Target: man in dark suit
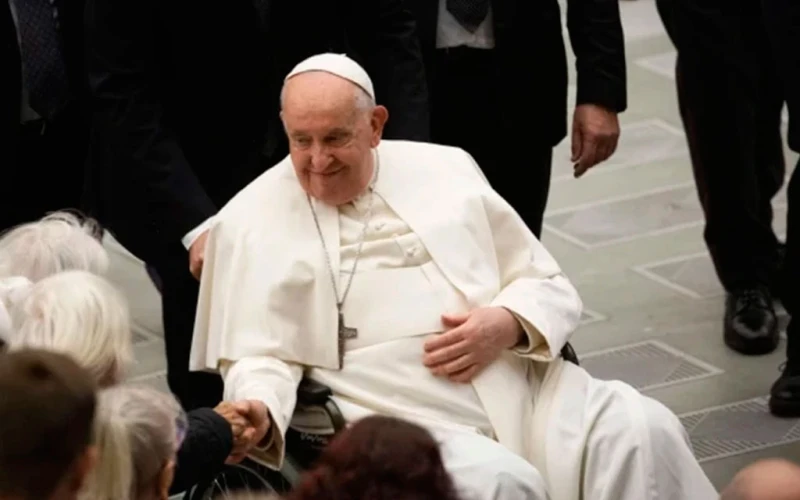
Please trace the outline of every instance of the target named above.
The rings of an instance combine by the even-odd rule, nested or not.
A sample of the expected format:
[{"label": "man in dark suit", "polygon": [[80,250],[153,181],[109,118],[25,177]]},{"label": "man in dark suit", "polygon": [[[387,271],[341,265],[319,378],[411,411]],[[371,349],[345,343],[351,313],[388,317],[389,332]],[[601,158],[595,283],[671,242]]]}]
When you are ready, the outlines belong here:
[{"label": "man in dark suit", "polygon": [[781,248],[773,228],[772,200],[784,183],[785,165],[780,127],[784,95],[765,25],[761,0],[710,0],[700,3],[693,0],[656,0],[659,13],[678,53],[676,79],[679,108],[686,133],[698,192],[705,216],[704,238],[720,281],[727,293],[723,323],[723,339],[728,347],[745,355],[761,355],[775,350],[779,342],[778,322],[773,305],[774,280],[780,266]]},{"label": "man in dark suit", "polygon": [[2,57],[7,93],[2,102],[8,149],[3,150],[0,195],[3,201],[3,209],[0,213],[0,230],[39,218],[49,211],[79,207],[83,183],[84,163],[88,141],[88,121],[85,107],[87,94],[83,52],[82,2],[67,0],[12,0],[3,3],[0,9],[3,24]]},{"label": "man in dark suit", "polygon": [[[494,187],[520,214],[532,231],[539,237],[549,189],[552,150],[566,135],[567,64],[558,0],[413,0],[431,94],[432,141],[462,147],[473,155]],[[615,150],[619,133],[617,114],[626,108],[626,73],[623,36],[617,0],[568,0],[568,31],[577,57],[577,100],[572,133],[572,155],[576,176],[609,157]]]},{"label": "man in dark suit", "polygon": [[95,108],[89,186],[91,210],[129,250],[157,270],[161,285],[169,386],[187,408],[215,405],[220,396],[221,381],[217,375],[187,372],[198,284],[189,272],[188,251],[194,275],[200,274],[205,237],[204,222],[245,185],[285,156],[287,148],[278,115],[279,95],[283,77],[303,58],[324,51],[346,52],[375,74],[377,99],[397,111],[386,128],[392,138],[428,140],[427,95],[413,17],[403,6],[404,0],[352,0],[324,1],[266,0],[194,2],[187,0],[88,0],[87,7],[88,67]]},{"label": "man in dark suit", "polygon": [[[770,408],[773,414],[784,417],[800,418],[800,294],[797,289],[800,285],[800,161],[792,173],[788,188],[788,206],[786,249],[784,269],[781,278],[781,296],[785,307],[791,318],[787,331],[787,361],[780,376],[771,389]],[[773,52],[785,93],[789,116],[788,144],[793,150],[800,153],[800,49],[800,3],[795,0],[762,0],[766,30],[770,38]]]}]

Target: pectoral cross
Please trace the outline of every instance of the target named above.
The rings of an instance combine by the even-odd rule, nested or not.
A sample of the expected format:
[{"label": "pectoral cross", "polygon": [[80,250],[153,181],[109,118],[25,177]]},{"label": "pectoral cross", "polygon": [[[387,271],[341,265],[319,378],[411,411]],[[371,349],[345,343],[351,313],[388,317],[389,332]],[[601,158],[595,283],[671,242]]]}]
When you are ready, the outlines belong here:
[{"label": "pectoral cross", "polygon": [[340,369],[343,367],[343,362],[345,350],[345,341],[357,338],[358,333],[357,329],[346,326],[342,312],[340,309],[338,316],[339,361]]}]

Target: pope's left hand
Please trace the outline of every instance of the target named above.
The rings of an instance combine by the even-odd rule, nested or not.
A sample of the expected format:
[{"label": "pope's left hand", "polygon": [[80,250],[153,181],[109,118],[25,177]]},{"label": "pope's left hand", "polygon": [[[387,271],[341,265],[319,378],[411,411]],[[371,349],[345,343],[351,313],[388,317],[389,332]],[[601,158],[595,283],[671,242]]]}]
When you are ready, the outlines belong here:
[{"label": "pope's left hand", "polygon": [[574,165],[574,175],[577,179],[582,176],[587,170],[609,158],[616,149],[620,133],[617,114],[600,106],[592,104],[581,104],[576,107],[573,120],[571,148],[571,160]]},{"label": "pope's left hand", "polygon": [[434,375],[446,377],[455,382],[468,383],[487,366],[497,359],[505,349],[509,349],[518,344],[523,333],[523,329],[511,312],[501,307],[486,307],[476,309],[466,314],[452,315],[442,315],[442,321],[447,331],[427,341],[424,346],[425,354],[423,358],[424,365],[429,368]]}]

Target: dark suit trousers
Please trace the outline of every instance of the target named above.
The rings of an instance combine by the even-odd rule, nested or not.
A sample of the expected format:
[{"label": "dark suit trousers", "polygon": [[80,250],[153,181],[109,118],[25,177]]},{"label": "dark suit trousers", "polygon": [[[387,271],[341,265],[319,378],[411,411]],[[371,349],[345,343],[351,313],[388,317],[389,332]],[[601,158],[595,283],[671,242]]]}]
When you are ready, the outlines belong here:
[{"label": "dark suit trousers", "polygon": [[[786,102],[789,112],[789,128],[788,141],[791,148],[800,154],[800,51],[800,4],[795,0],[762,0],[765,26],[770,38],[785,92]],[[791,373],[800,373],[800,316],[800,289],[800,229],[800,162],[792,174],[788,189],[788,202],[789,206],[787,224],[786,256],[785,267],[782,273],[783,291],[782,297],[786,310],[792,317],[787,332],[787,354]]]},{"label": "dark suit trousers", "polygon": [[[525,124],[507,122],[518,118],[512,110],[503,108],[499,103],[494,50],[459,48],[438,50],[431,76],[431,122],[433,142],[463,148],[473,156],[494,188],[519,214],[533,233],[540,237],[549,188],[551,169],[552,147],[548,145],[531,146],[529,137],[528,143],[520,143],[526,136]],[[504,131],[516,131],[514,137],[508,137]]]},{"label": "dark suit trousers", "polygon": [[728,291],[768,284],[774,279],[777,260],[777,240],[772,228],[771,201],[783,183],[785,169],[780,131],[780,116],[783,94],[763,23],[759,0],[714,0],[711,5],[690,0],[658,0],[658,7],[666,28],[678,51],[677,80],[679,107],[687,135],[695,179],[706,219],[704,237],[721,282]]},{"label": "dark suit trousers", "polygon": [[166,353],[168,386],[187,411],[199,408],[216,406],[222,399],[223,386],[221,377],[217,374],[201,372],[189,372],[189,361],[199,285],[189,271],[188,252],[178,243],[174,245],[164,245],[164,252],[148,260],[148,272],[157,274],[154,280],[161,293],[162,303],[162,315]]},{"label": "dark suit trousers", "polygon": [[41,122],[19,125],[7,132],[11,135],[9,154],[4,157],[0,185],[0,195],[4,208],[0,212],[0,231],[22,223],[37,219],[49,212],[64,209],[78,209],[81,205],[88,136],[87,126],[75,115],[65,115],[42,129]]}]

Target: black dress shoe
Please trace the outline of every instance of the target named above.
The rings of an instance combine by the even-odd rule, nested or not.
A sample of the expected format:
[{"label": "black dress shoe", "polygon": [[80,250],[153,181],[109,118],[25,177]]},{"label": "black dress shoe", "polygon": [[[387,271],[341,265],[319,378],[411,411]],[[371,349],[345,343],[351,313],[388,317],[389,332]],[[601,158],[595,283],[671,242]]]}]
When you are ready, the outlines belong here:
[{"label": "black dress shoe", "polygon": [[748,355],[758,355],[770,353],[776,349],[779,341],[778,323],[769,292],[760,288],[735,291],[729,294],[726,299],[726,307],[724,321],[724,340],[727,346],[736,351]]},{"label": "black dress shoe", "polygon": [[800,418],[800,369],[789,370],[785,365],[782,369],[783,373],[773,385],[771,389],[771,393],[769,403],[770,412],[776,416],[786,418]]}]

